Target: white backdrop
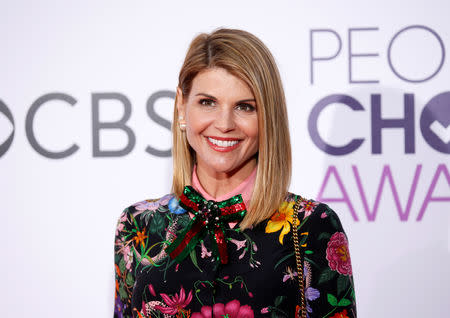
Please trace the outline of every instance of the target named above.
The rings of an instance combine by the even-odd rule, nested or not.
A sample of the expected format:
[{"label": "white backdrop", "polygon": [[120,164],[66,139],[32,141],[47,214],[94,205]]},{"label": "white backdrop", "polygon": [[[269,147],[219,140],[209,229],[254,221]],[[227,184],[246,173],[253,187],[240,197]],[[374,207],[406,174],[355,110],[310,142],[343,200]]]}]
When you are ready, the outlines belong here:
[{"label": "white backdrop", "polygon": [[[159,197],[169,191],[171,170],[169,122],[178,72],[190,41],[198,32],[209,32],[221,26],[245,29],[259,36],[272,51],[279,65],[286,91],[294,153],[293,192],[329,203],[339,214],[349,237],[360,317],[448,317],[450,290],[450,67],[448,54],[450,47],[450,4],[447,0],[373,1],[172,1],[22,1],[0,0],[0,193],[2,257],[0,263],[0,317],[112,317],[114,284],[113,263],[113,243],[116,220],[123,208],[142,199]],[[116,129],[104,128],[107,122],[115,122]]]}]

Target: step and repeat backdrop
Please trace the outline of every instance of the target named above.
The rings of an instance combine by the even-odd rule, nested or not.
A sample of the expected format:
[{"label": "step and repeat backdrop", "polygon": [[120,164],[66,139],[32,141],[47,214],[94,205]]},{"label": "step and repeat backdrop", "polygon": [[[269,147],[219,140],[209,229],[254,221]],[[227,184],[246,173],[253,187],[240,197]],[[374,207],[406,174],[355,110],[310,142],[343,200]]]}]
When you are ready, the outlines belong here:
[{"label": "step and repeat backdrop", "polygon": [[112,317],[114,290],[113,243],[117,218],[125,207],[140,200],[159,197],[169,192],[171,184],[171,118],[178,73],[190,40],[200,32],[209,32],[221,26],[247,30],[261,38],[274,54],[280,69],[286,93],[293,149],[293,174],[291,191],[328,203],[339,215],[349,237],[359,317],[448,317],[450,312],[450,39],[450,4],[447,0],[373,1],[150,1],[4,1],[0,1],[0,199],[2,256],[0,263],[0,317]]}]

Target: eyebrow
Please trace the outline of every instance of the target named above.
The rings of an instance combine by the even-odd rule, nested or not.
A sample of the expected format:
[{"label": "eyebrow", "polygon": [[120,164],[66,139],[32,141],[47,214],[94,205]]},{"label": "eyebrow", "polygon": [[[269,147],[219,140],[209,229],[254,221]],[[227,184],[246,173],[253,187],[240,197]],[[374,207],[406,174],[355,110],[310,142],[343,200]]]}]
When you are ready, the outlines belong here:
[{"label": "eyebrow", "polygon": [[[199,93],[194,96],[202,96],[207,97],[211,99],[217,100],[217,98],[211,95],[203,93]],[[246,99],[238,101],[238,103],[249,102],[256,102],[256,100],[254,99]]]}]

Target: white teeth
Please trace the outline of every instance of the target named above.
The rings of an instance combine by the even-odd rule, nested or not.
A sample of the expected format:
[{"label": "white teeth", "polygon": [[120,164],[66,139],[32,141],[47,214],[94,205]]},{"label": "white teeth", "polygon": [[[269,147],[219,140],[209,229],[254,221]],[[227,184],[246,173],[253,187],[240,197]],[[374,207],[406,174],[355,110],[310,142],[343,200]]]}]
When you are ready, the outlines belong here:
[{"label": "white teeth", "polygon": [[223,147],[230,147],[235,145],[240,141],[235,140],[233,141],[229,141],[217,140],[210,137],[208,137],[208,140],[212,143],[218,146]]}]

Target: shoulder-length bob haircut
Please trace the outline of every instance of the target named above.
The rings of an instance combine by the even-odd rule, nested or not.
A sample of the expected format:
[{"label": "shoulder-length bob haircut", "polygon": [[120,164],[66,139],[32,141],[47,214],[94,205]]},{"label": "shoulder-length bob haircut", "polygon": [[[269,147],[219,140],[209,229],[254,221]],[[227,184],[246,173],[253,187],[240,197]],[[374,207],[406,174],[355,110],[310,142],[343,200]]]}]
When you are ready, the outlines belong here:
[{"label": "shoulder-length bob haircut", "polygon": [[[183,95],[176,98],[188,99],[193,80],[202,70],[213,68],[222,68],[245,82],[249,87],[255,97],[257,108],[259,139],[259,146],[257,154],[257,175],[251,200],[247,215],[240,224],[241,230],[253,226],[270,217],[279,206],[287,193],[291,175],[291,148],[285,97],[278,69],[272,55],[266,46],[253,34],[241,30],[221,28],[216,30],[210,34],[203,33],[195,37],[191,43],[180,71],[178,87]],[[191,184],[192,173],[195,160],[195,153],[188,143],[185,132],[179,130],[179,116],[175,102],[173,124],[173,180],[172,189],[176,196],[180,197],[185,185]]]}]

